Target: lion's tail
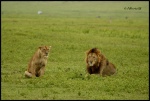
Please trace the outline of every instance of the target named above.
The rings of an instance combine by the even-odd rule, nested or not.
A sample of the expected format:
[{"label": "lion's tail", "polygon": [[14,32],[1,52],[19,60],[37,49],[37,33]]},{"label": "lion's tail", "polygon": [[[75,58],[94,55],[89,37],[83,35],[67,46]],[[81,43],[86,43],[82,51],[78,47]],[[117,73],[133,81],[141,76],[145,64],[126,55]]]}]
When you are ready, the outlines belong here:
[{"label": "lion's tail", "polygon": [[27,71],[25,71],[25,77],[31,78],[32,76],[32,74]]}]

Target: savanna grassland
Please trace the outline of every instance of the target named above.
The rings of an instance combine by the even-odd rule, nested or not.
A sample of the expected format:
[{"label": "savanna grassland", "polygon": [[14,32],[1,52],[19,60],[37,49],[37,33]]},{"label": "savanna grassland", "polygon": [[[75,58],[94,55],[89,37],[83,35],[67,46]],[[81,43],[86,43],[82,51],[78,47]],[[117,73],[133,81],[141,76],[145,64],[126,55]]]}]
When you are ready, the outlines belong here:
[{"label": "savanna grassland", "polygon": [[[1,4],[1,99],[4,100],[24,99],[33,100],[43,99],[52,100],[121,100],[149,100],[149,13],[149,2],[129,2],[125,1],[115,2],[111,1],[107,2],[101,1],[90,2],[52,1],[39,2],[33,1],[2,1]],[[86,72],[85,53],[87,50],[96,47],[107,57],[109,61],[115,64],[117,68],[117,74],[109,77],[101,77],[98,75],[92,75],[88,77],[85,77]],[[24,72],[27,68],[29,60],[40,45],[51,45],[52,47],[46,67],[45,73],[42,77],[29,79],[24,77]],[[37,13],[40,9],[43,13],[38,15]]]}]

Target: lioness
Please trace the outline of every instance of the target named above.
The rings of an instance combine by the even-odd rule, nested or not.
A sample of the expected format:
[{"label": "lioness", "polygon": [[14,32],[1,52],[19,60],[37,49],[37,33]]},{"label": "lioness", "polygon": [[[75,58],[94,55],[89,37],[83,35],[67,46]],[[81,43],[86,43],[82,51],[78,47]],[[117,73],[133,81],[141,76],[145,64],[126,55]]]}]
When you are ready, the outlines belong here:
[{"label": "lioness", "polygon": [[40,46],[35,53],[29,62],[28,67],[26,72],[25,70],[25,76],[30,78],[33,77],[38,77],[43,75],[45,71],[45,67],[47,63],[48,55],[51,48],[51,46],[47,47],[49,46]]},{"label": "lioness", "polygon": [[86,60],[85,58],[87,66],[86,71],[87,69],[87,75],[90,74],[100,74],[100,76],[109,76],[115,73],[116,73],[116,67],[112,63],[107,60],[109,59],[106,59],[104,55],[100,52],[101,51],[96,48],[93,48],[86,52]]}]

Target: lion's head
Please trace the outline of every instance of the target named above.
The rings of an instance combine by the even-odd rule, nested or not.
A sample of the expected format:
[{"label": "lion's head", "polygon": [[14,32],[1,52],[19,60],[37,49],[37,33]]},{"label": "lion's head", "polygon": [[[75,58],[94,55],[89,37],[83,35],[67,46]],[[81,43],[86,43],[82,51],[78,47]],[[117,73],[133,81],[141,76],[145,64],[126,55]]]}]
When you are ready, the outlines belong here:
[{"label": "lion's head", "polygon": [[47,58],[50,50],[51,46],[41,46],[39,47],[41,56]]},{"label": "lion's head", "polygon": [[98,62],[99,64],[101,59],[100,54],[101,52],[96,48],[92,48],[94,49],[89,49],[91,50],[87,51],[86,56],[86,61],[87,65],[91,66],[98,65]]},{"label": "lion's head", "polygon": [[98,74],[98,73],[102,76],[111,75],[115,73],[116,71],[115,65],[108,61],[108,60],[97,48],[94,48],[90,49],[90,50],[86,52],[86,56],[85,60],[86,58],[87,69],[86,67],[87,73],[92,74]]}]

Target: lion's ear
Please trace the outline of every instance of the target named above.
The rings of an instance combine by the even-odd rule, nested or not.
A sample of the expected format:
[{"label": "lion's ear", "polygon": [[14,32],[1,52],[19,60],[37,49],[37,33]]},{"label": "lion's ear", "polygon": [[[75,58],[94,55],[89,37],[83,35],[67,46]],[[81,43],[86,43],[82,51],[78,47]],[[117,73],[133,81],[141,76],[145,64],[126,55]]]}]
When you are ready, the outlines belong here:
[{"label": "lion's ear", "polygon": [[97,54],[100,55],[101,53],[101,51],[99,50],[97,50]]},{"label": "lion's ear", "polygon": [[40,46],[39,48],[41,51],[42,46]]},{"label": "lion's ear", "polygon": [[51,48],[51,46],[48,47]]},{"label": "lion's ear", "polygon": [[96,54],[100,56],[101,55],[101,51],[99,49],[98,51],[97,49]]}]

